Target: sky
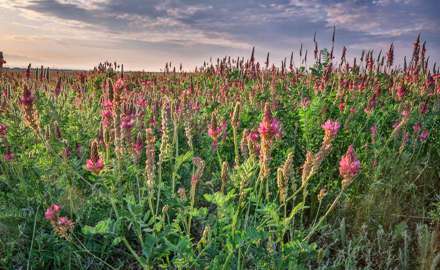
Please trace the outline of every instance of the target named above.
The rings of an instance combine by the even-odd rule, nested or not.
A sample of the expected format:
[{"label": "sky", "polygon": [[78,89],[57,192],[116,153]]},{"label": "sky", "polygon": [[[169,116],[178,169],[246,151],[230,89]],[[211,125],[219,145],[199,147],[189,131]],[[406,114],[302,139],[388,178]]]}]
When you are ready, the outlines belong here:
[{"label": "sky", "polygon": [[261,0],[163,0],[159,1],[145,0],[0,0],[0,48],[9,67],[24,67],[29,63],[59,68],[91,69],[100,62],[107,60],[122,62],[127,70],[160,71],[169,60],[177,66],[182,62],[184,70],[190,70],[211,58],[226,56],[249,56],[254,45],[257,59],[264,62],[266,54],[270,52],[272,62],[278,64],[293,51],[295,63],[299,63],[299,48],[301,44],[311,52],[313,48],[313,36],[316,31],[319,48],[330,47],[332,28],[336,26],[336,56],[340,55],[343,45],[348,48],[348,57],[359,56],[363,49],[386,50],[393,41],[395,49],[396,62],[401,64],[404,55],[410,56],[413,43],[419,32],[427,44],[427,52],[432,62],[440,62],[440,0],[279,0],[275,1]]}]

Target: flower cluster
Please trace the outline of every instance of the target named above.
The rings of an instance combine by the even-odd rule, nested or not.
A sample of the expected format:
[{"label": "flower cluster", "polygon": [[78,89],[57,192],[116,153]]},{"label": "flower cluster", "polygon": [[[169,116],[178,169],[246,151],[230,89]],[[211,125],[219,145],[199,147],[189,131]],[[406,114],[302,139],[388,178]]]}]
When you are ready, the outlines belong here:
[{"label": "flower cluster", "polygon": [[103,161],[100,157],[98,151],[98,143],[95,139],[91,144],[91,149],[90,160],[89,158],[86,162],[86,169],[95,174],[99,174],[104,167],[104,163]]},{"label": "flower cluster", "polygon": [[350,145],[346,153],[341,159],[339,163],[339,172],[342,178],[342,188],[345,189],[350,185],[354,177],[359,173],[360,169],[360,161],[357,159],[356,154],[352,145]]},{"label": "flower cluster", "polygon": [[282,134],[281,129],[281,124],[279,120],[273,117],[270,108],[268,104],[266,104],[265,108],[262,122],[260,122],[258,129],[258,131],[261,137],[270,138],[280,138]]},{"label": "flower cluster", "polygon": [[63,216],[60,217],[59,214],[61,210],[61,206],[57,204],[52,204],[45,212],[44,216],[46,220],[48,220],[51,224],[55,232],[60,236],[67,239],[69,235],[69,233],[73,231],[74,226],[74,222],[67,217]]},{"label": "flower cluster", "polygon": [[212,113],[211,120],[210,124],[208,128],[208,134],[211,138],[213,142],[212,143],[212,149],[215,150],[217,149],[218,142],[222,135],[224,135],[227,127],[227,125],[226,121],[223,121],[223,122],[220,126],[218,122],[217,123],[217,118],[215,113]]},{"label": "flower cluster", "polygon": [[3,124],[0,124],[0,137],[5,137],[7,133],[7,126]]},{"label": "flower cluster", "polygon": [[324,144],[329,144],[337,135],[340,128],[340,124],[338,121],[334,121],[329,119],[323,124],[321,126],[324,130]]}]

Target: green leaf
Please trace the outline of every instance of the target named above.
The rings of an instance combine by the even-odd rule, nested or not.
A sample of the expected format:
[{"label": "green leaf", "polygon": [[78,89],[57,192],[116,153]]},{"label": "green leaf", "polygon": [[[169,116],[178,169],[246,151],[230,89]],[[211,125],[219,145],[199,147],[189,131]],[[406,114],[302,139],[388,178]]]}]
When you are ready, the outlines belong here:
[{"label": "green leaf", "polygon": [[100,221],[93,227],[87,225],[82,228],[82,232],[85,234],[91,235],[98,234],[106,234],[110,233],[110,229],[112,224],[112,220],[108,218],[109,219],[107,219]]}]

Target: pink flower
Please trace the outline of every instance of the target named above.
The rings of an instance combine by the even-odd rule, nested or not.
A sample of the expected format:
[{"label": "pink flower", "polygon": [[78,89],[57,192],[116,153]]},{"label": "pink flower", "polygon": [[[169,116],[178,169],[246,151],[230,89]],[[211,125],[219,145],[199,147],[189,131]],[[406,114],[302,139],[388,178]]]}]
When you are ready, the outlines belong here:
[{"label": "pink flower", "polygon": [[147,100],[143,97],[141,97],[137,99],[136,104],[140,107],[145,108],[147,105]]},{"label": "pink flower", "polygon": [[3,124],[0,124],[0,135],[1,137],[6,136],[7,132],[7,126]]},{"label": "pink flower", "polygon": [[105,127],[107,127],[111,125],[111,121],[113,113],[111,110],[107,109],[106,109],[101,112],[102,118],[102,125]]},{"label": "pink flower", "polygon": [[310,100],[308,97],[306,97],[302,99],[301,102],[301,107],[303,108],[307,108],[309,106],[311,101]]},{"label": "pink flower", "polygon": [[128,114],[128,115],[123,116],[121,122],[121,128],[129,130],[134,126],[134,122],[135,122],[132,116],[133,115]]},{"label": "pink flower", "polygon": [[419,109],[420,113],[423,114],[427,113],[428,109],[428,105],[427,102],[424,102],[420,104]]},{"label": "pink flower", "polygon": [[56,219],[58,215],[61,210],[61,206],[60,206],[56,204],[52,204],[49,208],[48,207],[45,213],[45,219],[48,220],[52,221]]},{"label": "pink flower", "polygon": [[339,129],[340,129],[340,125],[338,121],[328,120],[323,124],[321,126],[324,130],[326,139],[331,139],[335,138],[338,133]]},{"label": "pink flower", "polygon": [[258,142],[259,138],[259,134],[258,131],[252,130],[254,131],[251,131],[248,135],[248,140],[251,140],[253,142]]},{"label": "pink flower", "polygon": [[58,219],[58,224],[65,227],[69,228],[73,226],[73,222],[67,217],[63,216]]},{"label": "pink flower", "polygon": [[440,79],[440,73],[438,74],[431,75],[433,76],[431,77],[435,80],[436,79]]},{"label": "pink flower", "polygon": [[401,113],[401,114],[404,118],[409,117],[410,113],[410,110],[407,108],[408,109],[404,109]]},{"label": "pink flower", "polygon": [[429,132],[430,134],[429,130],[425,129],[426,130],[423,130],[419,137],[420,141],[426,141],[429,136]]},{"label": "pink flower", "polygon": [[116,91],[121,91],[125,86],[124,80],[121,78],[119,78],[115,83],[113,86],[113,90]]},{"label": "pink flower", "polygon": [[373,137],[375,137],[377,133],[377,127],[374,123],[374,125],[372,125],[370,129],[371,135]]},{"label": "pink flower", "polygon": [[413,130],[415,133],[419,133],[419,131],[420,131],[422,126],[421,126],[420,122],[417,123],[413,125]]},{"label": "pink flower", "polygon": [[374,144],[376,140],[377,131],[377,127],[375,123],[374,125],[371,126],[370,131],[372,142]]},{"label": "pink flower", "polygon": [[357,158],[352,145],[350,145],[346,153],[341,159],[339,163],[339,172],[342,178],[345,179],[351,179],[356,176],[359,172],[360,168],[360,162]]},{"label": "pink flower", "polygon": [[143,150],[143,144],[142,139],[139,135],[136,139],[135,143],[133,145],[133,149],[134,153],[136,156],[140,156],[141,154],[142,148]]},{"label": "pink flower", "polygon": [[87,170],[88,170],[96,174],[99,174],[100,172],[104,167],[104,163],[102,159],[100,158],[99,158],[95,161],[92,159],[88,159],[86,162],[86,166]]},{"label": "pink flower", "polygon": [[20,100],[21,104],[28,106],[32,105],[34,98],[32,95],[31,91],[26,87],[25,88],[23,94]]},{"label": "pink flower", "polygon": [[9,150],[3,155],[3,156],[6,161],[11,161],[13,160],[15,155]]},{"label": "pink flower", "polygon": [[397,89],[397,95],[399,99],[402,99],[405,95],[406,91],[403,85],[400,85]]},{"label": "pink flower", "polygon": [[277,138],[281,137],[281,124],[279,120],[273,117],[270,108],[268,104],[266,104],[264,109],[264,113],[263,118],[259,125],[258,129],[258,133],[259,131],[261,137],[266,138],[270,138],[270,139],[274,137]]},{"label": "pink flower", "polygon": [[102,106],[106,109],[111,110],[113,106],[113,104],[111,100],[106,99],[106,100],[103,101]]},{"label": "pink flower", "polygon": [[198,102],[194,102],[196,103],[193,103],[191,107],[193,111],[197,112],[198,111],[200,110],[200,104]]},{"label": "pink flower", "polygon": [[344,111],[345,108],[345,104],[342,100],[339,104],[339,109],[341,112]]}]

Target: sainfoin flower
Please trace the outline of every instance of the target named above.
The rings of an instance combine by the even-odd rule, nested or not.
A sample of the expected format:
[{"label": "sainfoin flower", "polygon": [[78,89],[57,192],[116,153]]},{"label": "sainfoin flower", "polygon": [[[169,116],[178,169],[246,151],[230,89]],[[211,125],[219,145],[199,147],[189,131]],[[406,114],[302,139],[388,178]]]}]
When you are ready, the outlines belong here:
[{"label": "sainfoin flower", "polygon": [[270,109],[268,105],[269,104],[266,104],[262,121],[259,125],[258,129],[258,133],[259,131],[261,137],[268,138],[277,138],[281,137],[281,124],[279,120],[273,117]]},{"label": "sainfoin flower", "polygon": [[342,178],[342,186],[344,190],[351,183],[353,178],[359,173],[360,169],[360,162],[357,158],[354,149],[352,145],[350,145],[346,153],[341,159],[339,163],[339,172]]},{"label": "sainfoin flower", "polygon": [[419,133],[419,131],[420,131],[422,127],[420,122],[417,122],[417,123],[413,125],[413,129],[414,133]]},{"label": "sainfoin flower", "polygon": [[74,222],[67,217],[63,216],[60,217],[59,214],[61,210],[61,206],[57,204],[53,204],[46,210],[44,215],[46,220],[50,222],[52,226],[54,231],[60,236],[66,238],[68,238],[69,233],[73,230],[74,226]]},{"label": "sainfoin flower", "polygon": [[215,150],[217,149],[217,145],[219,140],[224,133],[225,135],[226,127],[227,129],[227,125],[226,121],[222,121],[224,122],[220,125],[218,124],[216,114],[214,113],[213,112],[210,124],[208,130],[208,136],[210,136],[211,137],[213,141],[212,144],[212,149]]},{"label": "sainfoin flower", "polygon": [[68,217],[63,217],[65,216],[61,217],[58,220],[58,224],[62,226],[69,227],[70,227],[74,224],[73,223]]},{"label": "sainfoin flower", "polygon": [[325,135],[324,136],[324,140],[325,144],[327,144],[336,137],[340,128],[340,125],[338,121],[328,120],[323,124],[321,126],[324,130]]},{"label": "sainfoin flower", "polygon": [[127,114],[122,117],[121,126],[122,129],[130,130],[134,125],[135,122],[132,115],[131,114]]},{"label": "sainfoin flower", "polygon": [[52,221],[57,219],[60,211],[61,211],[61,206],[60,206],[57,204],[52,204],[46,211],[44,216],[46,220]]},{"label": "sainfoin flower", "polygon": [[32,95],[31,91],[26,87],[25,88],[22,97],[20,99],[21,104],[28,106],[32,105],[34,98]]},{"label": "sainfoin flower", "polygon": [[125,86],[124,80],[121,78],[120,78],[114,83],[113,88],[113,90],[116,91],[121,91]]},{"label": "sainfoin flower", "polygon": [[2,137],[6,135],[7,131],[7,126],[3,124],[0,124],[0,136]]},{"label": "sainfoin flower", "polygon": [[14,153],[12,153],[9,149],[5,154],[4,152],[3,158],[4,156],[5,161],[10,161],[14,159]]},{"label": "sainfoin flower", "polygon": [[98,142],[95,140],[94,140],[91,145],[91,151],[90,160],[89,158],[86,162],[86,166],[87,170],[91,171],[92,173],[99,174],[102,169],[104,168],[104,164],[103,160],[99,157],[98,148]]},{"label": "sainfoin flower", "polygon": [[406,92],[405,87],[403,85],[399,85],[399,87],[397,89],[396,93],[399,99],[401,99],[405,96]]},{"label": "sainfoin flower", "polygon": [[420,141],[426,141],[429,136],[429,130],[425,129],[426,130],[423,130],[419,137]]},{"label": "sainfoin flower", "polygon": [[374,138],[376,137],[377,133],[377,127],[375,123],[374,125],[372,125],[370,129],[371,137]]}]

